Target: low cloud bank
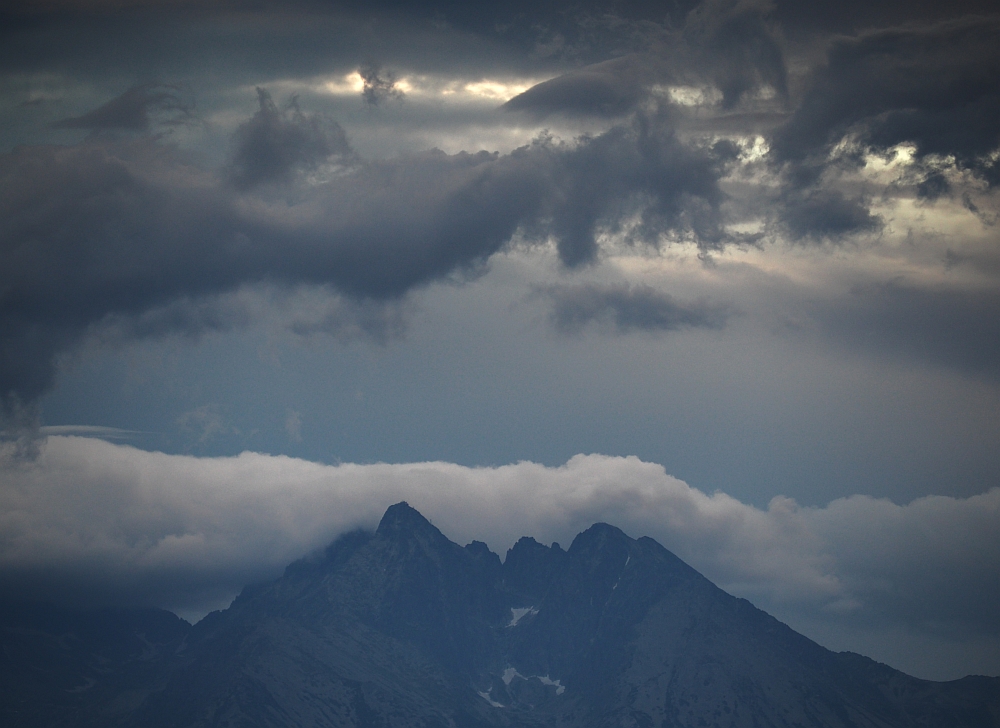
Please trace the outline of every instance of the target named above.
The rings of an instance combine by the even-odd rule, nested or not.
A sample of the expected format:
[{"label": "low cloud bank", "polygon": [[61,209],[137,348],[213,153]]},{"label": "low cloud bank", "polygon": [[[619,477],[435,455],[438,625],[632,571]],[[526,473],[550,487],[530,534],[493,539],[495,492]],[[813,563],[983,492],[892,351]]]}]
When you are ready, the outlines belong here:
[{"label": "low cloud bank", "polygon": [[1000,619],[1000,539],[996,527],[1000,513],[1000,488],[966,499],[932,496],[901,505],[860,495],[834,501],[822,508],[805,508],[786,498],[774,498],[765,511],[718,492],[710,496],[665,473],[663,466],[634,459],[580,454],[559,468],[524,462],[500,467],[472,468],[446,463],[328,465],[250,452],[227,458],[200,458],[149,452],[92,438],[49,436],[35,462],[4,456],[0,491],[0,579],[4,593],[82,603],[155,604],[192,613],[222,603],[245,583],[276,577],[287,563],[325,544],[347,529],[375,526],[387,505],[406,499],[458,543],[480,538],[501,555],[523,534],[568,545],[575,534],[598,520],[615,524],[634,537],[652,536],[724,588],[763,605],[869,628],[884,625],[920,631],[945,629],[995,638]]}]

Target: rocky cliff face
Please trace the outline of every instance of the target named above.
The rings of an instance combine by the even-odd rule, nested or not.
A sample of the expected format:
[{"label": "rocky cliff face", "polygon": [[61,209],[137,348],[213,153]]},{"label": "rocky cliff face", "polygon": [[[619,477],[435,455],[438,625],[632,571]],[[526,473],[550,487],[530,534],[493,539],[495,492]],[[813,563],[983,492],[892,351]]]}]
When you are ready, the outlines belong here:
[{"label": "rocky cliff face", "polygon": [[[405,502],[388,509],[376,532],[344,535],[322,553],[292,564],[280,580],[245,590],[228,610],[210,615],[191,629],[161,612],[136,613],[109,632],[103,661],[89,658],[100,638],[77,650],[81,626],[25,626],[25,615],[9,617],[3,633],[5,668],[13,676],[19,662],[36,670],[21,677],[23,700],[3,692],[3,725],[240,726],[710,726],[886,727],[933,726],[963,728],[1000,726],[1000,678],[968,678],[950,683],[920,681],[856,655],[831,653],[742,600],[727,595],[652,539],[633,540],[611,525],[597,524],[579,535],[567,550],[522,538],[501,561],[481,543],[457,546]],[[29,655],[32,640],[49,647],[37,660]],[[63,664],[62,671],[39,669],[41,664]]]}]

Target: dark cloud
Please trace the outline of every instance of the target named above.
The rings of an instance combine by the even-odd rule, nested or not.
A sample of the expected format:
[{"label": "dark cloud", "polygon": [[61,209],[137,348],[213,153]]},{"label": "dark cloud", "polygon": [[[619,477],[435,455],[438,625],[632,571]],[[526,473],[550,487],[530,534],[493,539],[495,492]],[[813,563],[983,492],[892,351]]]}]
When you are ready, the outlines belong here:
[{"label": "dark cloud", "polygon": [[805,191],[793,190],[785,193],[778,208],[780,221],[793,239],[835,240],[857,233],[878,231],[882,226],[881,219],[870,212],[868,205],[862,197],[849,198],[836,189],[811,188]]},{"label": "dark cloud", "polygon": [[508,111],[522,111],[541,116],[553,114],[577,114],[607,116],[621,116],[631,111],[647,97],[650,85],[663,73],[656,73],[662,63],[650,56],[629,55],[624,57],[602,62],[573,71],[536,85],[506,102],[502,108]]},{"label": "dark cloud", "polygon": [[546,212],[563,262],[571,267],[593,261],[597,253],[597,234],[602,231],[622,232],[622,220],[630,218],[639,222],[627,232],[635,240],[659,246],[660,236],[668,233],[691,238],[706,250],[720,247],[727,239],[720,225],[719,206],[725,198],[717,183],[733,159],[731,146],[724,143],[708,148],[692,147],[680,141],[674,133],[666,117],[639,115],[631,124],[618,126],[559,155],[553,168],[557,176],[556,193]]},{"label": "dark cloud", "polygon": [[361,95],[366,104],[370,106],[376,106],[390,99],[401,99],[404,95],[403,91],[397,86],[397,79],[394,73],[383,69],[378,63],[368,62],[359,67],[358,71],[363,83]]},{"label": "dark cloud", "polygon": [[259,110],[251,119],[239,127],[235,134],[235,153],[231,163],[230,178],[238,188],[246,190],[263,183],[287,181],[294,171],[314,169],[334,156],[346,161],[351,153],[344,130],[335,122],[304,114],[293,96],[285,110],[279,110],[267,90],[257,87]]},{"label": "dark cloud", "polygon": [[932,201],[954,192],[946,174],[949,168],[970,171],[992,186],[1000,182],[1000,164],[996,156],[1000,135],[1000,21],[998,17],[971,16],[924,25],[910,25],[862,33],[858,36],[835,39],[828,53],[827,63],[813,73],[803,97],[787,123],[772,134],[770,159],[781,171],[781,192],[775,212],[792,238],[820,240],[879,230],[883,222],[871,212],[863,194],[848,195],[834,187],[839,174],[861,168],[866,152],[890,158],[894,147],[901,144],[911,145],[913,160],[902,182],[910,185],[919,199]]},{"label": "dark cloud", "polygon": [[196,1],[186,8],[138,8],[123,12],[86,13],[58,12],[31,18],[0,17],[0,69],[14,76],[35,80],[42,73],[65,81],[74,89],[69,98],[77,101],[84,90],[97,93],[151,79],[190,80],[197,86],[199,109],[207,114],[229,102],[233,89],[261,86],[297,79],[340,76],[356,71],[362,62],[373,57],[394,70],[427,74],[452,73],[458,67],[467,78],[519,75],[528,69],[522,49],[493,32],[484,35],[462,32],[424,12],[417,17],[388,9],[373,22],[371,7],[350,12],[338,4],[227,2],[212,5]]},{"label": "dark cloud", "polygon": [[884,284],[857,286],[849,298],[840,305],[829,307],[815,314],[825,328],[839,339],[876,355],[923,361],[994,379],[1000,377],[1000,293],[994,290],[933,289],[904,281],[895,281]]},{"label": "dark cloud", "polygon": [[856,37],[837,40],[830,49],[827,64],[815,73],[802,101],[787,124],[774,135],[771,154],[778,163],[821,163],[847,134],[860,144],[879,152],[901,143],[913,143],[918,158],[930,155],[953,156],[958,167],[974,170],[995,185],[998,178],[997,161],[989,156],[1000,144],[1000,128],[995,121],[1000,113],[1000,18],[973,16],[922,27],[909,26],[869,32]]},{"label": "dark cloud", "polygon": [[[709,247],[721,244],[719,179],[733,155],[728,146],[692,147],[677,140],[665,115],[646,116],[597,136],[562,144],[544,137],[507,155],[430,152],[357,165],[321,180],[291,174],[347,151],[342,133],[332,134],[293,105],[281,112],[262,90],[259,112],[236,132],[236,159],[222,176],[196,167],[176,150],[153,137],[123,140],[95,138],[73,147],[20,147],[0,157],[0,249],[7,264],[0,273],[2,346],[0,385],[6,406],[34,401],[53,381],[58,357],[103,323],[142,334],[228,326],[240,316],[214,308],[207,300],[253,283],[328,285],[355,300],[390,300],[434,279],[474,269],[505,245],[519,229],[535,240],[556,239],[562,261],[571,266],[594,260],[600,232],[620,230],[624,218],[640,220],[630,233],[634,239],[659,244],[661,235],[683,236]],[[250,189],[266,181],[280,185],[281,195],[256,196]]]},{"label": "dark cloud", "polygon": [[764,87],[769,87],[781,98],[787,97],[787,74],[782,50],[765,20],[774,7],[770,0],[706,0],[690,11],[684,33],[691,45],[696,64],[705,69],[722,94],[722,107],[732,109],[748,94]]},{"label": "dark cloud", "polygon": [[160,124],[175,124],[191,119],[193,105],[182,87],[177,85],[153,83],[135,85],[121,95],[84,115],[59,121],[54,126],[58,128],[75,128],[102,131],[114,130],[147,131],[151,124],[151,112],[157,115]]},{"label": "dark cloud", "polygon": [[917,188],[917,194],[920,199],[932,201],[944,196],[948,194],[951,190],[951,186],[944,174],[939,171],[934,171],[927,174],[922,181],[919,182]]},{"label": "dark cloud", "polygon": [[782,50],[765,20],[772,7],[769,3],[732,0],[712,0],[700,4],[690,11],[682,28],[676,30],[670,25],[647,24],[647,41],[643,50],[582,67],[537,85],[508,101],[502,108],[542,116],[556,114],[619,117],[629,113],[648,101],[654,87],[672,84],[715,86],[721,93],[721,109],[729,111],[754,92],[769,87],[781,100],[787,97],[787,74]]},{"label": "dark cloud", "polygon": [[680,302],[667,294],[645,285],[630,286],[626,284],[607,286],[592,284],[552,286],[542,292],[552,300],[552,321],[556,328],[565,333],[578,333],[591,323],[610,325],[619,333],[639,331],[660,332],[691,328],[722,329],[733,312],[731,307],[702,301],[694,302]]},{"label": "dark cloud", "polygon": [[915,22],[931,22],[952,17],[973,14],[984,14],[994,11],[996,7],[994,0],[955,0],[945,4],[937,0],[882,0],[875,2],[868,0],[814,0],[808,3],[797,0],[775,0],[774,18],[785,28],[794,32],[852,34],[871,28],[895,26]]}]

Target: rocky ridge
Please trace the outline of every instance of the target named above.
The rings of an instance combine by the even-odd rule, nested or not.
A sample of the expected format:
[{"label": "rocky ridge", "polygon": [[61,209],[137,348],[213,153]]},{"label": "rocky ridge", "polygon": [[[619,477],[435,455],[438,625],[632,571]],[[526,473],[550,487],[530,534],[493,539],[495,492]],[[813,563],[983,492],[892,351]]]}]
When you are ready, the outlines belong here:
[{"label": "rocky ridge", "polygon": [[970,677],[944,684],[919,680],[860,656],[828,651],[746,602],[724,592],[650,538],[632,539],[615,527],[598,523],[577,536],[567,549],[522,537],[502,561],[483,544],[455,545],[412,507],[402,502],[389,508],[376,531],[346,533],[323,551],[291,564],[277,581],[246,588],[229,609],[211,614],[193,627],[161,611],[77,614],[9,608],[0,615],[3,662],[0,684],[0,720],[7,726],[450,726],[555,726],[879,728],[984,728],[1000,726],[1000,678]]}]

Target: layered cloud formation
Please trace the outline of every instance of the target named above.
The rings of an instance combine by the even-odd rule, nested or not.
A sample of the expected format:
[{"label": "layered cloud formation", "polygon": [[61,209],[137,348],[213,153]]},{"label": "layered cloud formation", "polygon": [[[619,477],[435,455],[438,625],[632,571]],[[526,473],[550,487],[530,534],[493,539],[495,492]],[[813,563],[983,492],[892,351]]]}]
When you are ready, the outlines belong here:
[{"label": "layered cloud formation", "polygon": [[[206,165],[164,136],[166,131],[199,123],[191,85],[143,82],[87,112],[59,119],[54,128],[88,130],[91,136],[69,146],[22,145],[0,155],[3,270],[0,286],[0,392],[7,415],[36,401],[54,382],[57,360],[109,317],[132,317],[186,301],[202,301],[265,281],[281,285],[322,284],[357,301],[397,300],[415,287],[481,266],[514,239],[556,244],[562,263],[571,268],[593,263],[608,239],[662,248],[693,241],[704,254],[783,239],[819,243],[882,233],[888,221],[876,198],[931,201],[954,196],[990,223],[1000,140],[994,121],[1000,98],[997,18],[972,15],[856,34],[832,40],[825,58],[798,75],[793,93],[778,21],[788,9],[763,2],[710,1],[679,10],[669,21],[651,21],[644,6],[615,21],[586,8],[574,23],[550,26],[553,33],[583,33],[560,52],[599,57],[606,42],[624,43],[612,59],[581,65],[533,87],[502,105],[509,114],[607,116],[605,125],[563,141],[544,132],[509,153],[424,151],[368,161],[351,149],[345,129],[329,116],[304,112],[295,94],[279,107],[266,87],[257,88],[259,110],[232,130],[228,160],[221,167]],[[365,61],[357,74],[362,98],[391,100],[402,93],[392,72]],[[891,181],[865,174],[874,159],[891,159],[905,153],[908,162]]]},{"label": "layered cloud formation", "polygon": [[[193,166],[179,151],[152,138],[121,140],[93,139],[72,147],[22,147],[0,157],[0,187],[5,225],[0,243],[9,263],[0,275],[2,290],[0,381],[7,409],[33,401],[53,383],[57,357],[110,317],[135,317],[180,301],[206,300],[255,283],[327,285],[358,300],[391,300],[420,285],[483,263],[521,230],[541,243],[553,236],[563,263],[574,267],[595,259],[599,231],[618,228],[624,216],[638,215],[634,236],[656,243],[662,234],[693,235],[706,246],[718,246],[727,237],[719,226],[720,178],[738,151],[728,142],[702,147],[679,141],[667,119],[648,115],[569,145],[543,137],[508,154],[424,152],[386,161],[360,163],[352,157],[341,127],[304,114],[295,105],[282,113],[265,90],[258,90],[260,110],[236,130],[234,158],[222,176]],[[131,100],[102,107],[93,124],[107,125],[114,110],[128,105],[126,124],[135,114]],[[176,327],[214,325],[208,316],[196,322],[178,317]],[[150,105],[161,98],[141,89]],[[311,172],[320,177],[292,180]]]},{"label": "layered cloud formation", "polygon": [[997,640],[1000,598],[994,576],[1000,568],[1000,541],[995,526],[1000,513],[1000,489],[969,498],[925,497],[904,505],[862,496],[839,499],[822,508],[804,508],[781,496],[761,510],[721,493],[708,495],[667,474],[662,466],[632,458],[578,455],[559,468],[527,462],[498,467],[470,468],[442,462],[328,466],[281,456],[246,453],[228,459],[172,456],[82,437],[50,436],[36,462],[4,459],[0,495],[0,580],[5,592],[88,603],[158,604],[192,613],[221,604],[244,584],[275,577],[285,565],[354,528],[374,528],[386,506],[405,499],[458,543],[482,540],[502,555],[523,534],[568,546],[574,535],[598,520],[615,524],[634,537],[652,536],[731,592],[800,619],[825,613],[860,628],[892,621],[918,633],[936,629],[954,633],[960,640]]}]

